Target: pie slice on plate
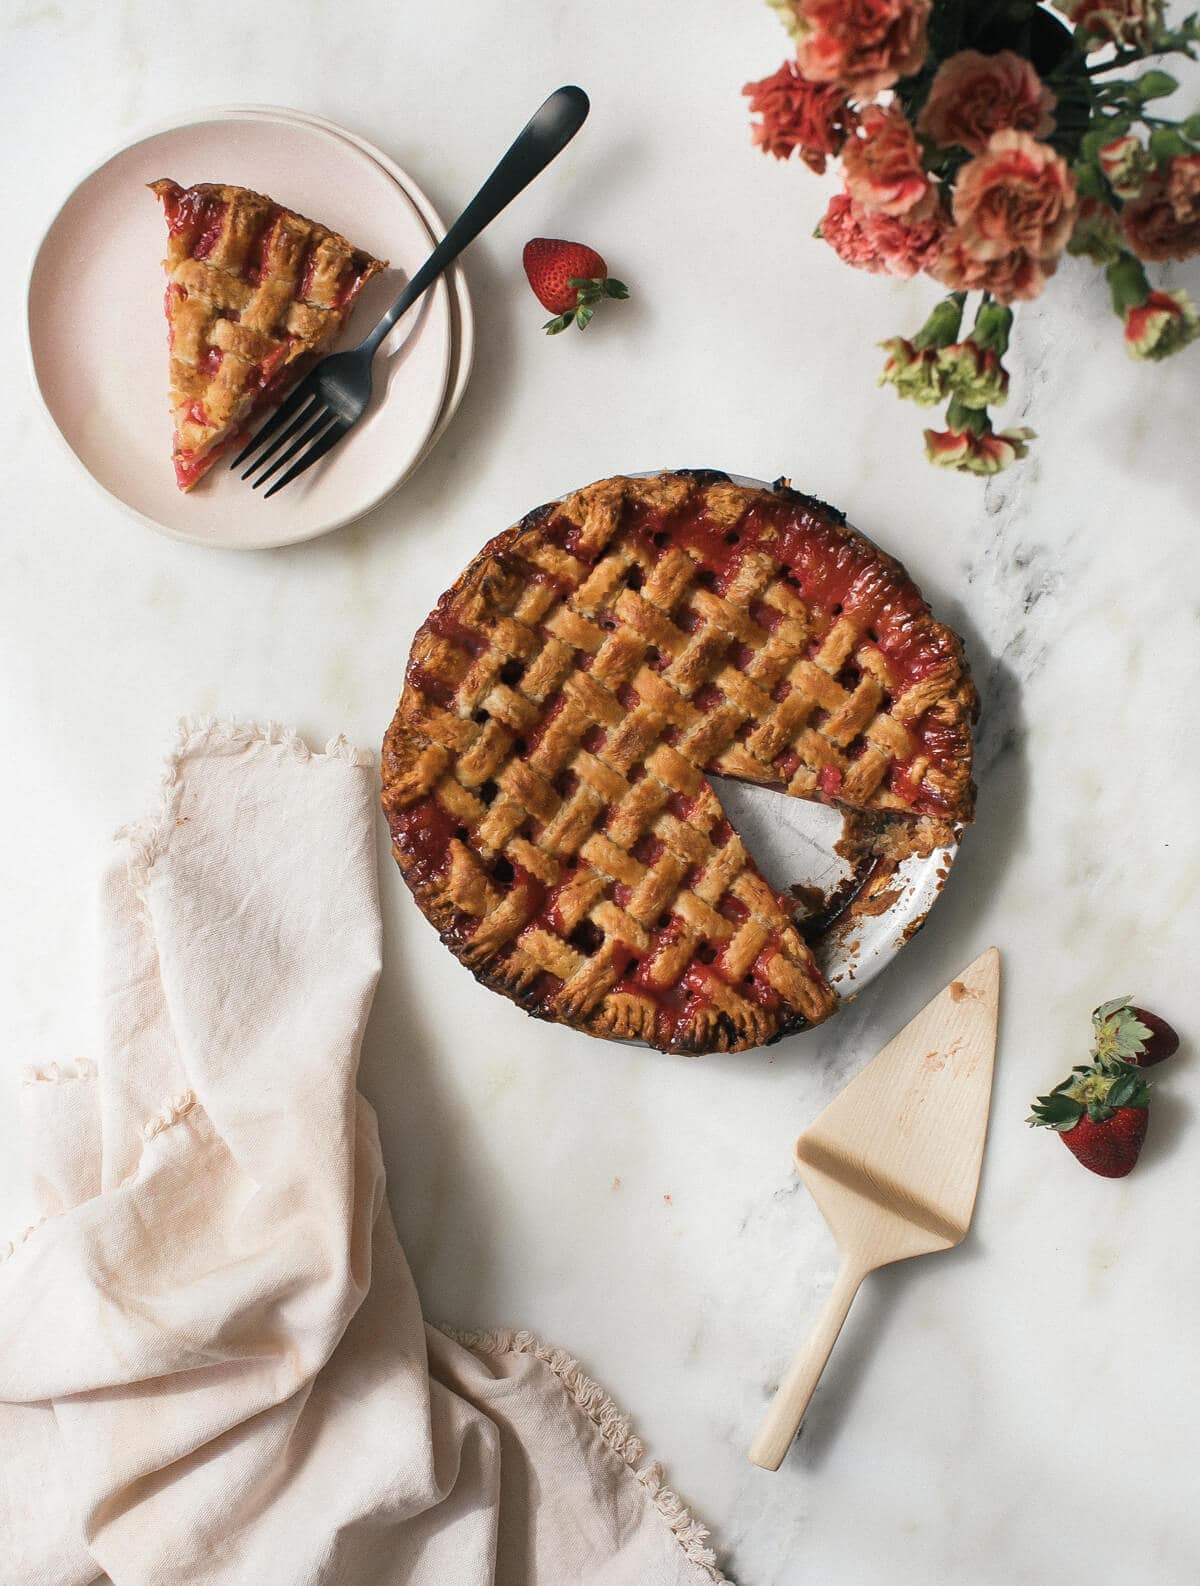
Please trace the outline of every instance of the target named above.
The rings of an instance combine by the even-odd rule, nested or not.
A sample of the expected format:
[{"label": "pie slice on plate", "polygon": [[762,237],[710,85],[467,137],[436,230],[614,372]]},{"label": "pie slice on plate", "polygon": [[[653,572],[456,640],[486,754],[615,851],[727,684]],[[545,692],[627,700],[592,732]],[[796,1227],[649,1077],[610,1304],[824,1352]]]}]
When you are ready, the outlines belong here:
[{"label": "pie slice on plate", "polygon": [[324,226],[283,207],[264,195],[237,186],[200,184],[184,189],[168,178],[149,184],[163,204],[168,230],[166,310],[170,352],[170,401],[174,422],[173,458],[179,489],[189,491],[218,458],[246,436],[255,416],[281,399],[335,341],[365,283],[386,266]]},{"label": "pie slice on plate", "polygon": [[779,483],[773,490],[743,488],[720,474],[667,473],[651,478],[609,478],[535,512],[488,544],[415,635],[402,696],[384,745],[383,798],[398,863],[422,910],[476,976],[536,1014],[603,1036],[641,1040],[667,1051],[743,1050],[827,1018],[839,1004],[793,920],[794,900],[774,892],[727,821],[708,775],[737,778],[850,810],[896,853],[949,844],[973,814],[972,724],[977,702],[958,637],[935,620],[906,571],[824,505]]}]

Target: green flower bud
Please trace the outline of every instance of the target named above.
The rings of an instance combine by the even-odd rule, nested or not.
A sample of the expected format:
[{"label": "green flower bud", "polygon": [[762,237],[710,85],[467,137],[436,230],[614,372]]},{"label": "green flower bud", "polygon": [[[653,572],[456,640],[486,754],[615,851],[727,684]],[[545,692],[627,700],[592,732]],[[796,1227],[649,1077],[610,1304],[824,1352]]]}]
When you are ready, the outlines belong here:
[{"label": "green flower bud", "polygon": [[1122,253],[1115,212],[1105,204],[1086,198],[1080,206],[1072,235],[1066,248],[1070,254],[1087,258],[1097,265],[1106,266],[1117,261]]},{"label": "green flower bud", "polygon": [[957,340],[960,331],[966,292],[957,292],[950,295],[934,307],[925,324],[913,339],[913,346],[918,349],[935,348],[949,345]]},{"label": "green flower bud", "polygon": [[973,337],[966,341],[940,350],[938,356],[947,387],[964,407],[976,410],[1005,403],[1008,392],[1009,377],[992,347],[980,347]]},{"label": "green flower bud", "polygon": [[989,476],[1002,471],[1028,454],[1027,442],[1034,437],[1034,431],[1024,428],[996,433],[989,426],[981,433],[951,430],[941,432],[925,431],[926,457],[937,466],[982,476]]},{"label": "green flower bud", "polygon": [[1167,292],[1155,290],[1150,292],[1145,302],[1130,307],[1126,315],[1125,340],[1127,349],[1134,358],[1160,361],[1185,347],[1200,336],[1200,316],[1184,291]]},{"label": "green flower bud", "polygon": [[889,355],[879,379],[879,385],[892,384],[901,398],[913,401],[923,406],[932,406],[944,401],[948,391],[945,374],[941,367],[939,350],[935,347],[917,348],[915,343],[900,337],[894,337],[881,344]]}]

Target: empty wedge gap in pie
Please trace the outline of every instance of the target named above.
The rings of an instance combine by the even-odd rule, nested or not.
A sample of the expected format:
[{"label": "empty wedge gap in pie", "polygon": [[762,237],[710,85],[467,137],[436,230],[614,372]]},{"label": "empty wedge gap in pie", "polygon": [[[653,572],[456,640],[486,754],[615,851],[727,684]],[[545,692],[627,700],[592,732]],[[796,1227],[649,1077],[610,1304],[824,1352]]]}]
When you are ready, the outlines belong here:
[{"label": "empty wedge gap in pie", "polygon": [[828,507],[780,482],[772,489],[748,488],[714,472],[607,478],[534,512],[489,543],[437,605],[414,638],[403,691],[383,749],[383,800],[400,869],[418,904],[453,952],[484,983],[535,1014],[594,1034],[689,1053],[752,1048],[827,1019],[840,1004],[794,920],[796,898],[773,890],[727,819],[709,777],[727,777],[841,808],[874,852],[900,855],[951,846],[973,814],[972,729],[978,704],[958,636],[934,618],[908,573]]}]

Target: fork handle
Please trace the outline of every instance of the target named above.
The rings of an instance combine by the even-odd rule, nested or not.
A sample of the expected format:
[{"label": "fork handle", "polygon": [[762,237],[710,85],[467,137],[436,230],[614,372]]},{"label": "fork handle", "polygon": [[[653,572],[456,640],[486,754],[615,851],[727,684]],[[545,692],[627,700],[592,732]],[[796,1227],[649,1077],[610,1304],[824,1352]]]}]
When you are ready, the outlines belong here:
[{"label": "fork handle", "polygon": [[534,114],[477,193],[372,332],[364,340],[360,347],[373,354],[396,322],[491,221],[559,154],[585,121],[590,107],[587,95],[577,86],[565,86],[552,93]]},{"label": "fork handle", "polygon": [[771,1472],[778,1469],[796,1434],[865,1273],[857,1266],[843,1261],[832,1289],[818,1318],[780,1385],[751,1446],[749,1457],[753,1464]]}]

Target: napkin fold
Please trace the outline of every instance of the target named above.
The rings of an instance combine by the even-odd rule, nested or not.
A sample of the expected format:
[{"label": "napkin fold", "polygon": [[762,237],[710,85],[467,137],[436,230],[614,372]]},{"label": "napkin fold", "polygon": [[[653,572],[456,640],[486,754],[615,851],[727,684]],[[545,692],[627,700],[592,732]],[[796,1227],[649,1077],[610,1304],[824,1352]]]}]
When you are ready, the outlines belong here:
[{"label": "napkin fold", "polygon": [[376,1117],[355,1086],[360,1044],[381,964],[371,759],[339,738],[317,755],[289,730],[202,722],[182,725],[154,816],[120,834],[103,884],[103,1048],[94,1061],[27,1071],[22,1092],[40,1220],[0,1245],[0,1586],[86,1586],[104,1574],[117,1586],[275,1586],[702,1586],[721,1579],[704,1531],[665,1484],[622,1415],[572,1358],[524,1333],[448,1334],[427,1326],[387,1207]]}]

